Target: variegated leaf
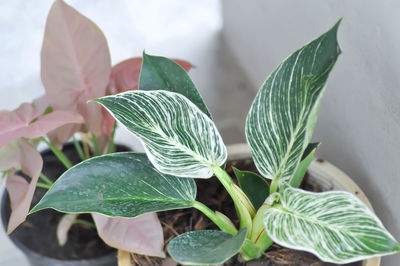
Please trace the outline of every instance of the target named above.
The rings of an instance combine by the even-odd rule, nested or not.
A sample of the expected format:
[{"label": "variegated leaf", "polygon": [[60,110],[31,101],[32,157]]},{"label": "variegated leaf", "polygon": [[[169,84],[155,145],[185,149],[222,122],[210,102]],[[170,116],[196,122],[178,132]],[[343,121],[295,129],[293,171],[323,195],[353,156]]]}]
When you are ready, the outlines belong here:
[{"label": "variegated leaf", "polygon": [[356,197],[352,193],[335,191],[320,193],[307,192],[285,185],[281,186],[280,197],[281,204],[268,209],[265,213],[264,222],[266,231],[270,238],[282,246],[311,252],[324,261],[336,263],[348,263],[372,257],[395,253],[400,251],[400,245],[384,227],[378,218]]},{"label": "variegated leaf", "polygon": [[141,140],[149,159],[158,170],[163,173],[181,177],[208,178],[213,175],[211,165],[223,165],[227,157],[226,148],[218,131],[211,119],[183,95],[168,91],[159,90],[155,91],[131,91],[116,95],[104,97],[96,100],[109,110],[117,120]]},{"label": "variegated leaf", "polygon": [[295,52],[279,65],[268,77],[260,89],[249,112],[246,123],[246,135],[256,165],[261,174],[268,179],[279,178],[285,180],[289,179],[295,171],[305,149],[310,140],[316,119],[319,105],[328,76],[334,65],[340,52],[336,37],[339,21],[334,27],[324,34]]}]

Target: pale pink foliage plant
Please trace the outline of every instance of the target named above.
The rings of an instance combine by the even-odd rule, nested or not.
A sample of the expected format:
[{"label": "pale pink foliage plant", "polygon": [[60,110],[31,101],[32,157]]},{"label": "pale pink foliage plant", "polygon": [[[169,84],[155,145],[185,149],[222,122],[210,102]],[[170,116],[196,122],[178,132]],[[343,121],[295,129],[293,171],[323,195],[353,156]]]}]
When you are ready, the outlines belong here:
[{"label": "pale pink foliage plant", "polygon": [[[7,231],[10,234],[16,227],[25,221],[43,165],[42,158],[36,147],[45,135],[50,141],[53,148],[59,148],[75,134],[79,133],[83,136],[92,135],[98,142],[100,153],[105,153],[113,137],[111,133],[116,121],[99,105],[87,102],[88,100],[129,90],[137,89],[142,61],[141,57],[128,59],[112,67],[108,46],[104,34],[94,23],[61,0],[56,0],[50,10],[47,20],[41,54],[41,77],[45,90],[45,94],[31,103],[24,103],[12,111],[0,111],[0,170],[7,174],[6,187],[10,197],[12,211]],[[111,218],[98,214],[93,214],[99,235],[107,244],[120,250],[147,255],[163,257],[163,232],[156,214],[150,213],[133,219],[121,218]],[[187,61],[175,60],[187,71],[192,67]],[[19,170],[32,179],[29,183],[18,174]],[[82,138],[84,142],[91,138]],[[65,225],[67,227],[71,226],[72,222]],[[69,229],[63,228],[64,233]]]}]

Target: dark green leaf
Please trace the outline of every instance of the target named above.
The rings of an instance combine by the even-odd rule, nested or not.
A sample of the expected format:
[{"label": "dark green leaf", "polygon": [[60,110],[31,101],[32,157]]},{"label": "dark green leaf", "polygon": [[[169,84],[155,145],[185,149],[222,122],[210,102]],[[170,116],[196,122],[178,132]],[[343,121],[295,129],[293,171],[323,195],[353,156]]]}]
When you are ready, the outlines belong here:
[{"label": "dark green leaf", "polygon": [[246,237],[247,229],[243,228],[234,236],[221,231],[203,230],[188,232],[178,236],[170,241],[168,247],[168,251],[172,258],[179,263],[187,265],[188,264],[205,265],[222,264],[238,252],[242,246]]},{"label": "dark green leaf", "polygon": [[196,186],[192,178],[179,178],[161,173],[155,169],[144,153],[128,153],[117,153],[96,157],[85,161],[68,170],[59,178],[36,206],[32,209],[31,213],[47,208],[51,208],[68,213],[85,213],[94,212],[103,214],[108,216],[135,217],[146,213],[174,209],[186,208],[191,207],[196,196]]},{"label": "dark green leaf", "polygon": [[299,187],[301,184],[307,170],[312,160],[315,153],[316,149],[320,144],[320,142],[315,142],[317,143],[310,143],[307,147],[303,154],[302,159],[302,160],[298,166],[295,173],[291,179],[290,180],[290,185],[293,187]]},{"label": "dark green leaf", "polygon": [[240,186],[243,191],[249,199],[256,210],[261,206],[269,194],[269,186],[265,179],[255,173],[248,171],[242,171],[232,166],[234,173],[238,180]]},{"label": "dark green leaf", "polygon": [[165,57],[153,56],[143,53],[143,59],[139,82],[139,90],[165,90],[182,94],[196,105],[204,113],[211,118],[211,116],[200,94],[187,73],[180,65]]}]

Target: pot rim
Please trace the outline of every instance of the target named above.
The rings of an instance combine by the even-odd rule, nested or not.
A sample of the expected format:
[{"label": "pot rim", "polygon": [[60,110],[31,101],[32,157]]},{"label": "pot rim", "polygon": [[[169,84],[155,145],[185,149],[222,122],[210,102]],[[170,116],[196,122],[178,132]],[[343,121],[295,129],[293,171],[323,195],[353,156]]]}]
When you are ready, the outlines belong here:
[{"label": "pot rim", "polygon": [[[338,168],[332,164],[325,160],[314,158],[309,167],[308,170],[312,179],[317,180],[323,182],[322,187],[327,189],[344,190],[350,192],[356,196],[362,201],[374,212],[373,208],[370,202],[362,190],[348,175]],[[227,145],[228,155],[228,159],[233,160],[241,159],[252,158],[250,149],[247,143],[237,143],[233,144]],[[370,258],[363,261],[363,266],[379,266],[381,263],[381,257],[373,257],[375,258]]]}]

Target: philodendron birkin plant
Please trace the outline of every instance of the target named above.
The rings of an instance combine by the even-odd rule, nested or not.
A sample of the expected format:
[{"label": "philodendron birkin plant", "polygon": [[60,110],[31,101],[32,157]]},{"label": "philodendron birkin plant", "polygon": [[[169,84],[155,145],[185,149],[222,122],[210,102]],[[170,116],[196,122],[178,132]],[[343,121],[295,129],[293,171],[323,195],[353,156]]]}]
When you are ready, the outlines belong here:
[{"label": "philodendron birkin plant", "polygon": [[[42,141],[53,151],[67,169],[73,166],[60,147],[72,137],[78,154],[82,160],[98,155],[115,151],[114,139],[115,127],[114,119],[99,105],[95,103],[85,104],[88,100],[108,95],[137,89],[142,58],[131,58],[112,67],[107,41],[103,33],[94,23],[60,0],[56,0],[52,6],[47,19],[41,54],[41,77],[46,93],[31,103],[24,103],[13,111],[0,111],[0,171],[4,173],[3,177],[7,176],[6,187],[10,197],[12,211],[6,232],[11,233],[24,221],[28,213],[36,187],[49,189],[54,183],[42,173],[43,159],[36,148]],[[161,249],[163,237],[160,221],[153,212],[134,219],[111,218],[98,214],[92,215],[99,235],[108,245],[125,251],[142,253],[154,256],[163,256]],[[75,224],[83,223],[77,215],[66,215],[61,221],[58,227],[58,235],[60,246],[66,243],[68,229]],[[184,72],[190,69],[191,65],[184,61],[176,61],[182,66],[180,70]],[[152,229],[148,234],[142,234],[141,229],[144,225]],[[30,178],[30,182],[21,176],[21,172]],[[76,141],[80,136],[81,142]]]},{"label": "philodendron birkin plant", "polygon": [[[275,242],[286,247],[311,252],[324,261],[336,263],[346,263],[383,255],[392,254],[400,251],[400,245],[384,227],[378,218],[359,199],[349,192],[334,191],[318,193],[304,191],[298,188],[318,144],[310,143],[322,95],[329,75],[340,53],[337,38],[338,22],[326,33],[293,53],[272,72],[261,87],[250,109],[246,123],[246,136],[257,168],[262,177],[256,174],[235,169],[238,185],[224,170],[227,157],[227,150],[207,108],[187,74],[177,70],[178,66],[167,58],[144,56],[152,59],[152,66],[143,61],[138,90],[105,97],[94,100],[108,109],[115,118],[142,141],[146,153],[118,153],[101,156],[85,161],[66,171],[31,212],[49,208],[69,213],[99,213],[112,217],[136,217],[152,212],[192,207],[202,211],[221,231],[207,230],[188,232],[178,236],[168,243],[168,252],[173,259],[183,264],[221,264],[239,252],[244,261],[258,258]],[[223,213],[215,212],[196,200],[196,186],[193,178],[205,179],[215,176],[222,184],[233,200],[240,223],[238,227]]]}]

